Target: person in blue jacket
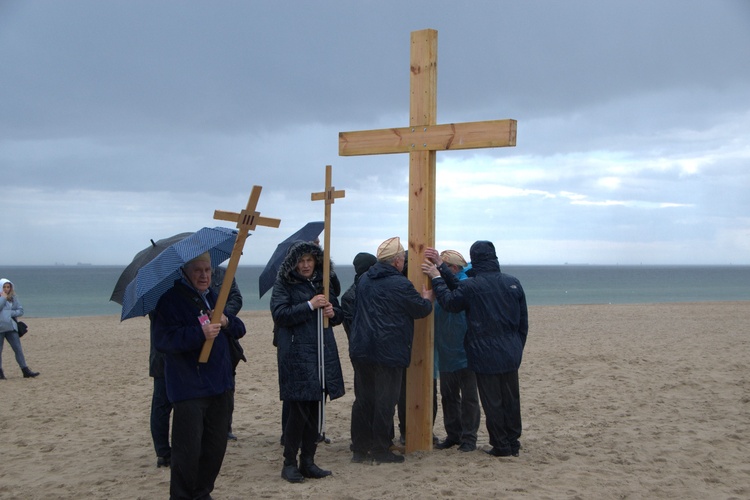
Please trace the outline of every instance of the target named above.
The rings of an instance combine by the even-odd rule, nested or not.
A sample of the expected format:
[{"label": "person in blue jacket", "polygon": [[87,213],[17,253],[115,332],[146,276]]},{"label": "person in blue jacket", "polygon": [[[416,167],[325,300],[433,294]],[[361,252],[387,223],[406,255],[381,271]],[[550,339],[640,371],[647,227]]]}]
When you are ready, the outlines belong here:
[{"label": "person in blue jacket", "polygon": [[401,463],[405,458],[390,451],[395,408],[399,398],[403,370],[410,365],[415,319],[424,318],[432,312],[432,293],[424,288],[421,295],[402,273],[405,262],[405,251],[397,236],[387,240],[380,245],[376,254],[378,261],[359,279],[355,301],[355,309],[350,336],[349,351],[355,374],[355,400],[352,407],[351,430],[353,462],[362,463],[371,459],[378,463]]},{"label": "person in blue jacket", "polygon": [[468,327],[464,344],[469,368],[476,373],[478,389],[492,448],[486,452],[494,456],[518,456],[521,445],[519,441],[522,429],[518,373],[528,332],[528,315],[525,293],[518,279],[512,276],[501,272],[494,245],[489,241],[477,241],[470,247],[471,270],[467,273],[470,278],[459,282],[455,290],[450,289],[433,262],[426,260],[422,265],[423,272],[432,278],[432,285],[438,302],[443,309],[450,312],[465,311]]},{"label": "person in blue jacket", "polygon": [[[277,352],[280,399],[287,404],[289,413],[283,430],[284,452],[284,463],[281,474],[282,478],[293,483],[302,482],[306,478],[317,479],[332,475],[331,471],[320,468],[314,462],[320,430],[320,419],[326,395],[332,400],[342,397],[345,392],[338,351],[332,327],[341,324],[343,315],[336,296],[341,287],[329,286],[329,299],[325,298],[323,277],[324,257],[323,249],[312,242],[297,242],[292,245],[282,263],[273,289],[270,304],[274,324]],[[323,329],[323,377],[321,377],[318,346],[319,337],[318,333],[319,309],[330,324]],[[329,279],[333,282],[333,273]]]},{"label": "person in blue jacket", "polygon": [[16,360],[23,373],[23,378],[33,378],[39,375],[39,372],[34,372],[27,366],[18,331],[17,318],[23,316],[24,310],[20,302],[16,293],[12,282],[3,277],[0,281],[0,380],[5,380],[6,378],[2,369],[2,354],[4,342],[6,339],[14,352]]},{"label": "person in blue jacket", "polygon": [[[439,377],[444,426],[448,437],[436,445],[436,449],[446,449],[458,445],[459,451],[468,452],[475,450],[481,413],[475,373],[469,369],[464,343],[467,326],[465,312],[452,313],[445,310],[436,302],[434,315],[435,325],[434,337],[435,355],[435,364],[439,372]],[[450,289],[455,289],[459,282],[467,278],[465,271],[471,267],[459,252],[454,250],[446,250],[440,253],[429,247],[425,252],[425,257],[434,263]]]},{"label": "person in blue jacket", "polygon": [[[205,253],[186,263],[182,269],[183,277],[159,299],[152,319],[155,349],[164,354],[164,371],[168,399],[173,405],[170,494],[171,499],[209,498],[222,464],[227,445],[227,431],[229,424],[231,391],[234,387],[233,369],[228,338],[242,338],[246,332],[244,323],[235,316],[223,313],[219,323],[210,323],[211,313],[217,301],[216,293],[210,289],[212,268],[209,254]],[[199,363],[199,357],[205,341],[213,339],[213,346],[207,363]]]},{"label": "person in blue jacket", "polygon": [[[150,428],[152,440],[157,457],[157,468],[171,466],[170,427],[170,421],[172,410],[172,406],[167,395],[164,368],[163,354],[157,351],[154,344],[154,328],[153,321],[154,311],[149,313],[150,329],[149,376],[153,378],[153,386],[150,416]],[[224,310],[227,314],[235,316],[239,313],[243,303],[242,295],[234,279],[233,279]],[[232,337],[228,337],[233,366],[235,371],[240,360],[247,361],[238,339]],[[210,288],[218,295],[226,272],[225,268],[218,266],[213,269]],[[228,432],[228,439],[233,440],[237,439],[232,432],[231,424],[234,405],[234,388],[231,392],[230,417]]]}]

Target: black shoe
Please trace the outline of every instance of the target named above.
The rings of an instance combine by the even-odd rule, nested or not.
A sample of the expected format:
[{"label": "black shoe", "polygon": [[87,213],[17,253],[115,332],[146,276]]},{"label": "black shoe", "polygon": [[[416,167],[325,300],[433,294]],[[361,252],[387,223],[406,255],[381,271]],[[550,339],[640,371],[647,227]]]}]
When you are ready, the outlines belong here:
[{"label": "black shoe", "polygon": [[281,475],[282,478],[291,483],[300,483],[304,481],[304,477],[296,465],[292,464],[293,465],[285,465],[282,470]]},{"label": "black shoe", "polygon": [[171,465],[171,457],[167,456],[168,457],[157,457],[157,468],[165,467],[170,469]]},{"label": "black shoe", "polygon": [[492,448],[484,451],[488,454],[495,457],[503,457],[518,456],[513,454],[511,450],[506,450],[495,447]]},{"label": "black shoe", "polygon": [[354,451],[353,454],[351,461],[353,463],[367,463],[371,462],[371,458],[367,452],[360,452]]},{"label": "black shoe", "polygon": [[227,439],[232,441],[236,441],[238,436],[234,435],[230,430],[227,435]]},{"label": "black shoe", "polygon": [[6,380],[6,377],[5,377],[2,369],[0,369],[0,380]]},{"label": "black shoe", "polygon": [[332,441],[323,434],[319,434],[317,439],[316,441],[317,443],[321,443],[330,444],[331,442]]},{"label": "black shoe", "polygon": [[301,463],[299,470],[300,472],[305,478],[318,479],[326,477],[332,475],[331,471],[322,469],[318,466],[312,462],[307,463]]},{"label": "black shoe", "polygon": [[446,449],[448,449],[456,445],[460,444],[459,442],[451,439],[446,439],[437,443],[434,448],[441,450]]},{"label": "black shoe", "polygon": [[466,442],[464,443],[463,443],[459,446],[458,450],[462,452],[471,452],[476,450],[476,445],[472,443]]},{"label": "black shoe", "polygon": [[23,377],[26,378],[31,378],[39,376],[39,372],[34,372],[27,367],[23,367],[25,368],[22,368]]},{"label": "black shoe", "polygon": [[404,456],[387,451],[373,455],[373,461],[378,464],[383,463],[402,463],[406,460]]}]

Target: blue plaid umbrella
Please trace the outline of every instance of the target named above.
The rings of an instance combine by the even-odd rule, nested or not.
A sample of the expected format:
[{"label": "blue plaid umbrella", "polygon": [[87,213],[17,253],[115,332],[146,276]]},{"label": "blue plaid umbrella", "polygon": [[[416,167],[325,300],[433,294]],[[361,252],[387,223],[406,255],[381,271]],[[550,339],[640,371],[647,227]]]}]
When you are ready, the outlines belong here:
[{"label": "blue plaid umbrella", "polygon": [[152,260],[139,269],[135,277],[126,287],[122,300],[122,309],[121,320],[139,316],[143,316],[154,310],[159,299],[181,276],[180,268],[187,262],[204,253],[209,252],[213,266],[217,266],[230,257],[238,231],[222,227],[204,228],[173,244],[161,252]]}]

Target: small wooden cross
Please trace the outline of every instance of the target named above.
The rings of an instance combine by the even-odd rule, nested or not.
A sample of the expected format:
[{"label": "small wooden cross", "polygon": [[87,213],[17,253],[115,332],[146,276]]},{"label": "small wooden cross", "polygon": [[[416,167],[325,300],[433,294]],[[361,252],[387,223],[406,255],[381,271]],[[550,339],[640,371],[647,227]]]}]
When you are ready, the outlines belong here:
[{"label": "small wooden cross", "polygon": [[[345,190],[337,190],[331,185],[332,179],[332,169],[331,165],[327,165],[325,179],[325,191],[315,193],[311,193],[311,200],[316,201],[325,200],[324,231],[324,240],[323,247],[324,253],[323,272],[324,294],[327,300],[329,300],[330,286],[330,234],[331,206],[335,201],[336,198],[345,198]],[[324,327],[328,327],[329,322],[327,317],[324,317]]]},{"label": "small wooden cross", "polygon": [[[435,233],[436,151],[511,146],[516,146],[516,120],[503,120],[436,125],[437,56],[437,31],[428,29],[411,33],[410,78],[410,114],[409,127],[352,132],[340,132],[339,137],[339,152],[340,156],[400,153],[409,152],[409,193],[408,276],[418,290],[430,284],[421,271],[425,247],[434,247]],[[406,451],[430,450],[432,445],[433,357],[433,316],[415,321],[411,364],[407,371],[407,391]]]},{"label": "small wooden cross", "polygon": [[[238,233],[230,257],[224,280],[211,318],[211,324],[220,323],[229,293],[249,231],[255,230],[257,225],[278,228],[281,221],[277,219],[262,217],[256,209],[262,188],[261,186],[253,186],[246,208],[239,213],[216,210],[213,219],[237,222]],[[209,358],[213,344],[213,339],[205,340],[199,359],[199,363],[206,363]],[[220,263],[212,263],[213,266]]]}]

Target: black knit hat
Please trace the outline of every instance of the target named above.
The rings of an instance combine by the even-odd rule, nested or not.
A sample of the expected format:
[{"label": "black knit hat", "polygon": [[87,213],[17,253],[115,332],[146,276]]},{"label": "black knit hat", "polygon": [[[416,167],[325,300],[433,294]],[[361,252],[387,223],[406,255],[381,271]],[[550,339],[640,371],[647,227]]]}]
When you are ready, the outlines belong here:
[{"label": "black knit hat", "polygon": [[356,276],[359,276],[363,274],[373,265],[377,262],[377,258],[373,255],[365,252],[362,252],[357,254],[353,260],[354,267]]}]

